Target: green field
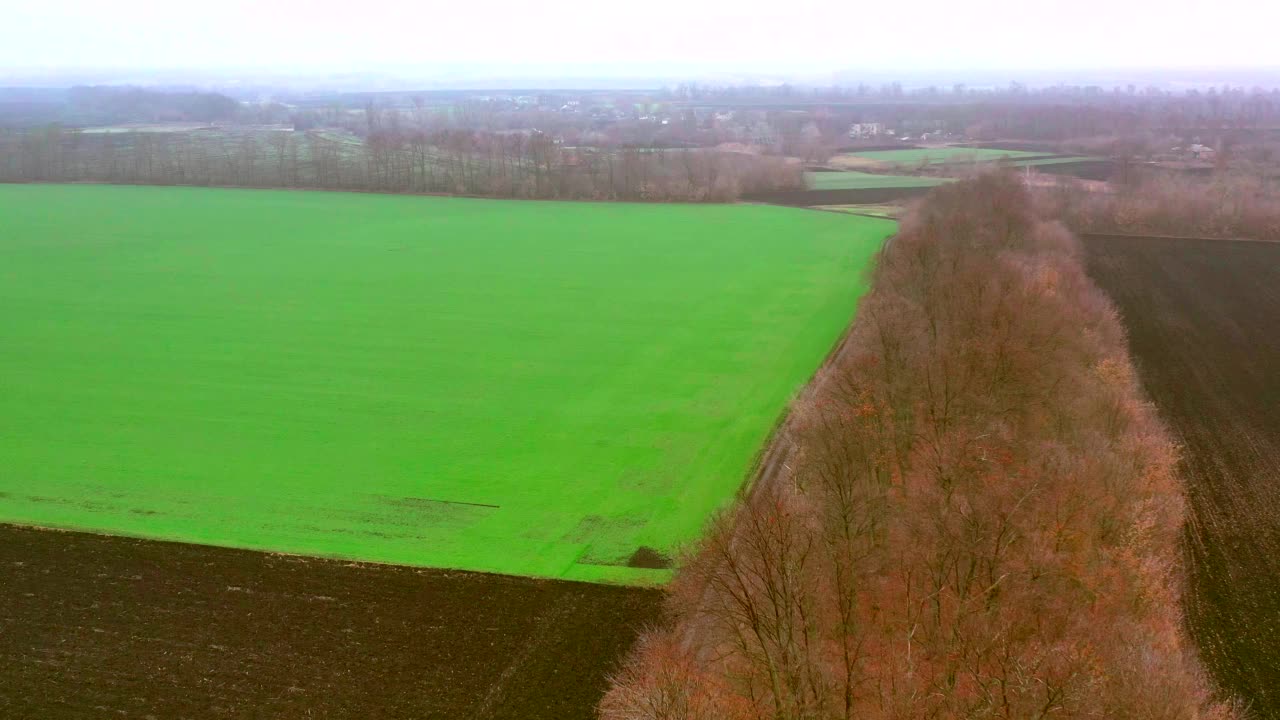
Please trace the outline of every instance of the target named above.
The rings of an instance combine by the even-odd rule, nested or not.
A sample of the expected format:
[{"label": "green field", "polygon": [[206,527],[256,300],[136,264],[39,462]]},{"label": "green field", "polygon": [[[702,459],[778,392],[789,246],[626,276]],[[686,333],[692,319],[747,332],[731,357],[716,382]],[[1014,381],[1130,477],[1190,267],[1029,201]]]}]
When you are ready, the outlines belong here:
[{"label": "green field", "polygon": [[861,271],[896,225],[892,221],[773,207],[560,203],[220,189],[10,185],[0,192],[0,521],[379,561],[597,581],[662,582],[670,572],[622,566],[641,545],[667,552],[698,535],[710,513],[730,500],[786,405],[846,327],[865,282]]},{"label": "green field", "polygon": [[1094,162],[1105,161],[1105,158],[1085,156],[1071,156],[1073,157],[1050,158],[1035,158],[1019,160],[1015,160],[1012,164],[1020,167],[1027,166],[1041,166],[1063,164],[1072,164],[1084,162]]},{"label": "green field", "polygon": [[1016,160],[1042,157],[1052,153],[993,149],[985,148],[942,147],[895,150],[856,152],[852,156],[886,163],[908,165],[939,164],[965,162],[992,162],[1004,159]]},{"label": "green field", "polygon": [[933,187],[950,181],[949,179],[939,178],[874,174],[855,171],[839,171],[835,172],[805,172],[805,179],[807,187],[814,190],[835,190],[858,189]]}]

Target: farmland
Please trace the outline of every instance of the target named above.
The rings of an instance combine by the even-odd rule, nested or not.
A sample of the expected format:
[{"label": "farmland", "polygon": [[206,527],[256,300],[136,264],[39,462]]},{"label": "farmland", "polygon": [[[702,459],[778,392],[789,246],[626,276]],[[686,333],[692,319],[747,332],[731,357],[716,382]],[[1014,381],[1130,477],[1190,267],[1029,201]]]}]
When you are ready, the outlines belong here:
[{"label": "farmland", "polygon": [[847,324],[864,287],[860,272],[895,225],[891,221],[764,207],[541,203],[301,192],[95,186],[2,186],[0,190],[0,327],[7,349],[0,357],[0,457],[0,521],[301,554],[557,578],[647,584],[665,580],[662,558],[698,535],[708,515],[732,497],[792,394],[804,383]]},{"label": "farmland", "polygon": [[992,162],[1007,159],[1015,160],[1042,157],[1050,153],[986,148],[958,147],[938,147],[928,148],[870,151],[854,153],[854,157],[861,158],[887,164],[906,165],[919,165],[953,163]]},{"label": "farmland", "polygon": [[899,218],[904,212],[904,206],[890,204],[852,204],[848,205],[840,205],[818,206],[814,209],[830,211],[889,218]]},{"label": "farmland", "polygon": [[923,195],[936,186],[951,182],[949,178],[891,175],[854,171],[819,171],[805,173],[806,190],[787,190],[753,193],[742,196],[744,200],[782,205],[808,207],[859,204],[880,204]]},{"label": "farmland", "polygon": [[879,258],[874,284],[847,338],[793,412],[786,443],[791,455],[774,481],[761,483],[683,566],[661,628],[647,635],[601,703],[603,720],[655,718],[671,698],[690,699],[686,718],[947,718],[1234,717],[1220,706],[1181,625],[1180,578],[1170,570],[1180,551],[1184,511],[1173,440],[1141,393],[1113,307],[1089,280],[1075,240],[1055,221],[1039,215],[1033,197],[1015,173],[999,173],[941,187],[912,207],[901,231]]},{"label": "farmland", "polygon": [[1105,162],[1103,158],[1083,156],[1061,156],[1059,157],[1046,157],[1015,160],[1011,163],[1018,167],[1042,167],[1062,165],[1068,165]]},{"label": "farmland", "polygon": [[[932,173],[972,169],[976,165],[981,167],[999,163],[1015,167],[1031,167],[1040,172],[1076,176],[1095,179],[1106,179],[1111,173],[1110,162],[1106,159],[1087,156],[1055,154],[1047,151],[965,147],[938,147],[867,151],[836,155],[829,160],[830,166],[846,172],[832,173],[808,173],[805,182],[813,189],[831,189],[831,186],[876,188],[895,187],[911,187],[910,180],[939,182],[945,178],[881,174],[895,171],[927,170]],[[833,178],[824,179],[829,185],[815,184],[824,181],[811,177],[820,174],[849,175],[844,181]],[[878,184],[870,178],[879,176],[899,185]]]},{"label": "farmland", "polygon": [[805,175],[806,186],[815,190],[851,190],[889,188],[925,188],[932,187],[948,182],[948,179],[913,176],[884,175],[853,171],[839,171],[835,172],[810,172]]},{"label": "farmland", "polygon": [[1190,562],[1190,590],[1187,600],[1187,618],[1205,661],[1224,688],[1243,699],[1256,717],[1280,717],[1280,592],[1280,524],[1275,517],[1280,504],[1280,377],[1275,370],[1280,364],[1280,244],[1269,243],[1099,236],[1087,239],[1090,273],[1116,301],[1128,327],[1130,344],[1146,388],[1183,444],[1182,466],[1189,503],[1186,544]]},{"label": "farmland", "polygon": [[195,545],[0,526],[0,667],[4,668],[0,718],[103,717],[342,717],[561,720],[592,717],[608,674],[641,627],[656,620],[661,592],[650,589],[343,562]]}]

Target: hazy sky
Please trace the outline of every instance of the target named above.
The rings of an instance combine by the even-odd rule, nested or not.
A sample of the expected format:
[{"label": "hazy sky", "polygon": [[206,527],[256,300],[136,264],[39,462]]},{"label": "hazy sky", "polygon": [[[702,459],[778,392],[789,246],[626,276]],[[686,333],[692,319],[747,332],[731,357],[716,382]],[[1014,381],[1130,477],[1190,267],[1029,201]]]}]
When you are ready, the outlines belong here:
[{"label": "hazy sky", "polygon": [[470,64],[507,71],[658,74],[734,70],[802,72],[873,68],[878,70],[1047,69],[1280,66],[1280,3],[1275,0],[918,0],[908,3],[831,0],[463,0],[439,1],[227,0],[206,3],[169,0],[9,0],[0,25],[0,69],[97,68],[242,68],[330,71]]}]

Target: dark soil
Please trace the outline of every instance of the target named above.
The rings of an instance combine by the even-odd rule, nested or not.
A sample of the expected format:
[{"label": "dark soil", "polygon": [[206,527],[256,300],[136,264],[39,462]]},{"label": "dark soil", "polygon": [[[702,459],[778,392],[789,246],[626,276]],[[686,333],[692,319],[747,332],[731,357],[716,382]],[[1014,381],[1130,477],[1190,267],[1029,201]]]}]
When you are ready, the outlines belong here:
[{"label": "dark soil", "polygon": [[779,191],[759,193],[744,194],[741,199],[746,202],[754,202],[803,207],[823,205],[864,204],[877,204],[905,198],[918,197],[926,194],[933,188],[927,187],[903,187],[891,188]]},{"label": "dark soil", "polygon": [[1222,686],[1248,703],[1253,718],[1280,718],[1280,244],[1237,241],[1107,237],[1086,238],[1090,273],[1117,303],[1129,332],[1130,347],[1147,390],[1183,445],[1183,471],[1189,498],[1187,538],[1191,585],[1186,600],[1189,625],[1207,664]]},{"label": "dark soil", "polygon": [[641,627],[658,619],[660,591],[470,573],[370,565],[190,545],[0,526],[0,718],[100,718],[454,718],[589,719],[606,687],[606,674],[627,650]]},{"label": "dark soil", "polygon": [[1080,179],[1104,181],[1112,179],[1116,173],[1115,163],[1111,160],[1085,160],[1077,162],[1052,164],[1033,166],[1034,170],[1040,173],[1075,177]]}]

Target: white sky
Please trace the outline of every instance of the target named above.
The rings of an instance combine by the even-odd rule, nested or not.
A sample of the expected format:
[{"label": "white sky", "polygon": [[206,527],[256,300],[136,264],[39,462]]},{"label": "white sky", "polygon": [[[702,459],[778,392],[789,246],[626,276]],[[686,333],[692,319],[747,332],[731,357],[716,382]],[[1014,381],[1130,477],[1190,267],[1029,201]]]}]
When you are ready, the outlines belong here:
[{"label": "white sky", "polygon": [[917,71],[977,69],[1058,69],[1188,67],[1280,67],[1280,0],[916,0],[902,3],[861,0],[413,0],[396,3],[377,0],[0,0],[0,69],[103,68],[218,69],[229,68],[328,71],[471,64],[508,71],[548,69],[597,74],[653,74],[727,70],[792,72],[862,69]]}]

